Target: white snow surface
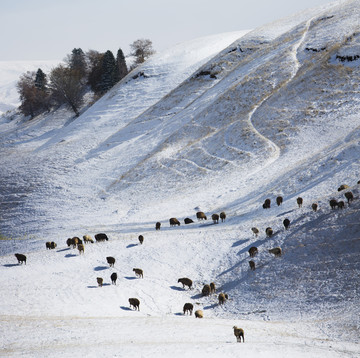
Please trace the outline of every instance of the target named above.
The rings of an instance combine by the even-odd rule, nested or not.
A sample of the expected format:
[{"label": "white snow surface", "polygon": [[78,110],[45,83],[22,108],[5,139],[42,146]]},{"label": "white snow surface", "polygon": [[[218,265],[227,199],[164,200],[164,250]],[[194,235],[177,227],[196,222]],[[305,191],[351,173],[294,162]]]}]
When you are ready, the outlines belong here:
[{"label": "white snow surface", "polygon": [[[17,114],[0,116],[0,259],[1,327],[0,356],[13,357],[221,357],[360,357],[360,341],[360,146],[359,37],[360,1],[340,1],[246,32],[225,33],[183,43],[154,56],[130,74],[77,118],[65,108],[29,120]],[[84,254],[66,245],[67,238],[102,233],[108,234],[109,241],[85,244]],[[201,320],[183,312],[183,305],[188,302],[205,314]],[[250,270],[248,249],[254,245],[258,248],[255,271]],[[245,343],[237,343],[233,331],[234,325],[245,329]],[[209,296],[202,296],[202,286],[214,281],[218,290]],[[223,211],[228,215],[224,222],[213,223],[211,215]],[[184,288],[177,280],[187,276],[193,280],[193,289]],[[329,199],[344,200],[345,208],[330,209]],[[136,311],[128,306],[131,296],[140,299],[140,310]],[[27,263],[19,265],[13,253],[27,255]],[[229,294],[225,305],[217,304],[220,291]],[[283,254],[276,258],[267,250],[280,246]],[[169,227],[170,217],[178,217],[181,226]],[[47,241],[56,241],[57,247],[51,251],[44,248]],[[205,212],[208,220],[197,221],[197,211]],[[132,270],[143,268],[144,278],[137,278]],[[271,198],[271,209],[262,209],[265,198]],[[119,276],[116,285],[111,284],[110,276],[114,271]],[[107,256],[117,259],[113,268],[107,264]],[[354,200],[348,203],[344,193],[353,192]],[[269,238],[264,232],[270,226],[275,233]],[[96,277],[104,278],[104,287],[98,287]],[[274,200],[281,195],[284,200],[279,207]],[[283,225],[285,217],[291,221],[287,231]],[[251,227],[260,228],[259,236],[252,234]],[[303,197],[303,207],[297,206],[297,197]],[[186,217],[193,219],[193,224],[183,224]],[[316,213],[311,208],[312,202],[319,204]],[[144,235],[144,244],[139,244],[138,235]],[[338,191],[341,184],[349,185],[347,189]],[[154,230],[159,220],[162,230]],[[347,55],[355,59],[342,61]]]}]

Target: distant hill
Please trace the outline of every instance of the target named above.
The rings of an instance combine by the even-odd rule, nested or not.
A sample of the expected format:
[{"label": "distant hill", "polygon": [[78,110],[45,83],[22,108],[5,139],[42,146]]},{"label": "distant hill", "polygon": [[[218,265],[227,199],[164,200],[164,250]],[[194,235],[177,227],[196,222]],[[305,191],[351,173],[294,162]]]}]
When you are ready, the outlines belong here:
[{"label": "distant hill", "polygon": [[18,93],[16,87],[17,82],[22,74],[28,71],[37,71],[38,68],[41,68],[46,74],[61,61],[53,61],[0,61],[0,115],[4,113],[9,110],[15,109],[20,105],[20,101]]}]

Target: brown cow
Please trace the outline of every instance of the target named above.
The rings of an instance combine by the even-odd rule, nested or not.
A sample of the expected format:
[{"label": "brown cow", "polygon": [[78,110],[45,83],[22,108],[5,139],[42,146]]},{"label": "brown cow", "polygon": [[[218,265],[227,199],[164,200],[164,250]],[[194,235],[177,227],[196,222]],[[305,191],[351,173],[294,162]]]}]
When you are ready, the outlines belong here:
[{"label": "brown cow", "polygon": [[280,247],[275,247],[277,248],[273,248],[268,250],[269,252],[270,253],[275,255],[275,257],[280,257],[282,253],[282,251]]},{"label": "brown cow", "polygon": [[233,326],[234,332],[235,337],[236,335],[237,341],[237,342],[241,343],[241,337],[244,343],[244,330],[241,328],[236,327],[238,326]]},{"label": "brown cow", "polygon": [[177,226],[180,226],[180,221],[179,223],[178,219],[174,218],[170,218],[169,220],[171,228],[173,226],[179,225]]},{"label": "brown cow", "polygon": [[135,298],[129,298],[130,307],[130,309],[132,305],[136,311],[137,309],[139,312],[139,307],[140,303],[139,299]]},{"label": "brown cow", "polygon": [[329,203],[331,207],[331,209],[335,209],[338,205],[338,203],[336,199],[331,199]]},{"label": "brown cow", "polygon": [[267,227],[265,231],[267,236],[270,237],[273,235],[273,231],[271,227]]},{"label": "brown cow", "polygon": [[223,305],[228,298],[228,295],[223,293],[220,293],[218,297],[219,305]]},{"label": "brown cow", "polygon": [[271,201],[268,197],[267,199],[265,199],[263,206],[264,209],[269,209],[271,206]]},{"label": "brown cow", "polygon": [[286,230],[289,228],[290,224],[290,220],[287,218],[286,217],[283,221],[283,224]]},{"label": "brown cow", "polygon": [[250,257],[254,257],[256,256],[258,252],[258,248],[254,246],[252,248],[251,246],[249,250],[248,250]]},{"label": "brown cow", "polygon": [[84,252],[84,244],[80,244],[80,242],[77,246],[79,253],[80,256],[82,252],[83,254]]},{"label": "brown cow", "polygon": [[179,278],[178,280],[178,284],[179,282],[182,283],[184,289],[186,287],[184,286],[188,286],[190,290],[192,288],[192,284],[193,284],[192,280],[188,278]]},{"label": "brown cow", "polygon": [[297,198],[297,203],[299,207],[300,208],[301,208],[303,203],[303,199],[300,197]]},{"label": "brown cow", "polygon": [[250,260],[249,263],[250,269],[254,271],[255,269],[255,262],[252,260]]},{"label": "brown cow", "polygon": [[339,201],[338,203],[338,207],[339,209],[343,209],[345,206],[345,205],[344,201]]},{"label": "brown cow", "polygon": [[17,253],[16,252],[15,256],[17,259],[19,264],[25,263],[26,265],[26,259],[27,259],[25,255]]},{"label": "brown cow", "polygon": [[136,276],[143,278],[143,270],[138,268],[133,268],[133,270]]},{"label": "brown cow", "polygon": [[185,303],[183,308],[184,316],[188,311],[190,315],[192,315],[193,309],[193,304],[191,303]]},{"label": "brown cow", "polygon": [[212,214],[212,219],[215,224],[217,224],[219,221],[219,215],[217,214]]},{"label": "brown cow", "polygon": [[210,285],[206,284],[205,284],[202,290],[202,295],[205,296],[209,296],[211,291]]},{"label": "brown cow", "polygon": [[97,282],[99,287],[102,287],[103,283],[103,278],[99,277],[97,277]]},{"label": "brown cow", "polygon": [[204,212],[197,212],[196,215],[197,219],[200,220],[207,220],[207,217]]},{"label": "brown cow", "polygon": [[226,213],[225,212],[221,212],[220,215],[221,221],[224,222],[226,218]]},{"label": "brown cow", "polygon": [[106,259],[110,267],[114,267],[115,261],[116,261],[114,257],[106,257]]},{"label": "brown cow", "polygon": [[117,273],[115,272],[113,273],[112,273],[110,277],[112,282],[112,284],[116,285],[117,275]]},{"label": "brown cow", "polygon": [[349,204],[352,200],[353,202],[354,197],[352,192],[350,191],[348,192],[347,192],[344,194]]},{"label": "brown cow", "polygon": [[108,241],[108,236],[104,233],[99,233],[95,235],[95,239],[97,242]]}]

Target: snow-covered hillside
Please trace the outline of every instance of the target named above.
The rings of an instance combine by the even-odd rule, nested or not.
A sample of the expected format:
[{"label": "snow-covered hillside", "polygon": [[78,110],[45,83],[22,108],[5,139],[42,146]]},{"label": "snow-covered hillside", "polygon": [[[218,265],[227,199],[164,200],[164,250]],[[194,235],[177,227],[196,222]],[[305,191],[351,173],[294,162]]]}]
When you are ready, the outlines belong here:
[{"label": "snow-covered hillside", "polygon": [[[0,323],[7,334],[1,337],[0,344],[6,356],[61,356],[178,357],[182,356],[235,357],[241,355],[253,357],[359,357],[360,311],[360,138],[360,94],[358,86],[360,71],[359,1],[338,1],[325,7],[309,10],[252,31],[222,34],[181,44],[153,57],[125,78],[77,119],[64,109],[27,121],[21,117],[0,119],[1,204],[0,209],[0,258],[2,306]],[[85,245],[84,255],[66,245],[66,238],[106,232],[110,241]],[[204,319],[183,315],[182,308],[187,301],[204,311]],[[244,327],[246,344],[238,345],[233,334],[233,325]],[[217,284],[217,294],[202,297],[201,288],[212,281]],[[255,271],[250,270],[248,249],[254,245],[258,248]],[[193,289],[183,289],[178,280],[181,276],[193,279]],[[129,310],[129,297],[140,298],[140,312]],[[211,215],[223,211],[228,215],[225,221],[214,225]],[[17,265],[16,252],[27,254],[27,265]],[[345,202],[343,209],[329,207],[330,198]],[[222,291],[230,296],[224,305],[219,305],[217,296]],[[276,258],[267,250],[280,246],[283,254]],[[135,278],[134,267],[143,268],[145,278]],[[197,221],[197,211],[205,211],[209,220]],[[46,250],[45,241],[56,241],[56,250]],[[182,225],[170,228],[170,217],[177,217]],[[109,255],[116,258],[115,268],[110,268],[106,260]],[[111,285],[110,275],[115,271],[118,276],[117,285]],[[271,207],[264,210],[262,206],[266,198],[271,198]],[[97,288],[96,277],[102,277],[106,285]],[[348,203],[344,193],[353,192],[354,200]],[[291,221],[287,231],[283,225],[285,217]],[[264,232],[268,226],[274,230],[270,237]],[[298,208],[297,197],[303,197],[303,206]],[[251,227],[259,228],[259,236],[252,234]],[[278,206],[274,200],[283,196],[283,203]],[[337,191],[341,184],[349,185],[344,191]],[[184,225],[186,217],[193,219],[194,223]],[[154,230],[157,221],[162,223],[161,230]],[[138,235],[144,235],[144,244],[139,244]],[[318,211],[312,211],[312,203],[317,203]]]}]

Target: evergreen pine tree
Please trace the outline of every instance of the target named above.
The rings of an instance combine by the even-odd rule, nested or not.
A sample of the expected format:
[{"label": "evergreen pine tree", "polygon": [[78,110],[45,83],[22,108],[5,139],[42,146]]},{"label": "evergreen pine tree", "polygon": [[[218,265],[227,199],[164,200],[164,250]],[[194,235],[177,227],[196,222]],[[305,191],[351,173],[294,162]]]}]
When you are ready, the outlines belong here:
[{"label": "evergreen pine tree", "polygon": [[102,71],[102,65],[104,54],[94,50],[89,50],[87,53],[87,59],[89,64],[88,81],[88,85],[90,85],[92,91],[97,94],[101,93],[100,85],[101,81]]},{"label": "evergreen pine tree", "polygon": [[72,50],[72,54],[68,56],[68,64],[71,71],[72,71],[73,75],[77,76],[80,81],[86,74],[87,70],[86,59],[86,57],[84,53],[81,48],[75,48]]},{"label": "evergreen pine tree", "polygon": [[99,87],[101,92],[105,93],[106,92],[116,83],[116,62],[113,53],[109,50],[105,52],[102,63],[102,71],[101,79]]},{"label": "evergreen pine tree", "polygon": [[117,64],[116,69],[116,76],[115,74],[116,82],[117,82],[123,78],[127,75],[128,71],[126,63],[125,57],[122,50],[120,48],[117,53],[116,64]]},{"label": "evergreen pine tree", "polygon": [[44,72],[39,68],[36,73],[35,80],[35,87],[40,90],[46,90],[47,82],[46,76]]}]

